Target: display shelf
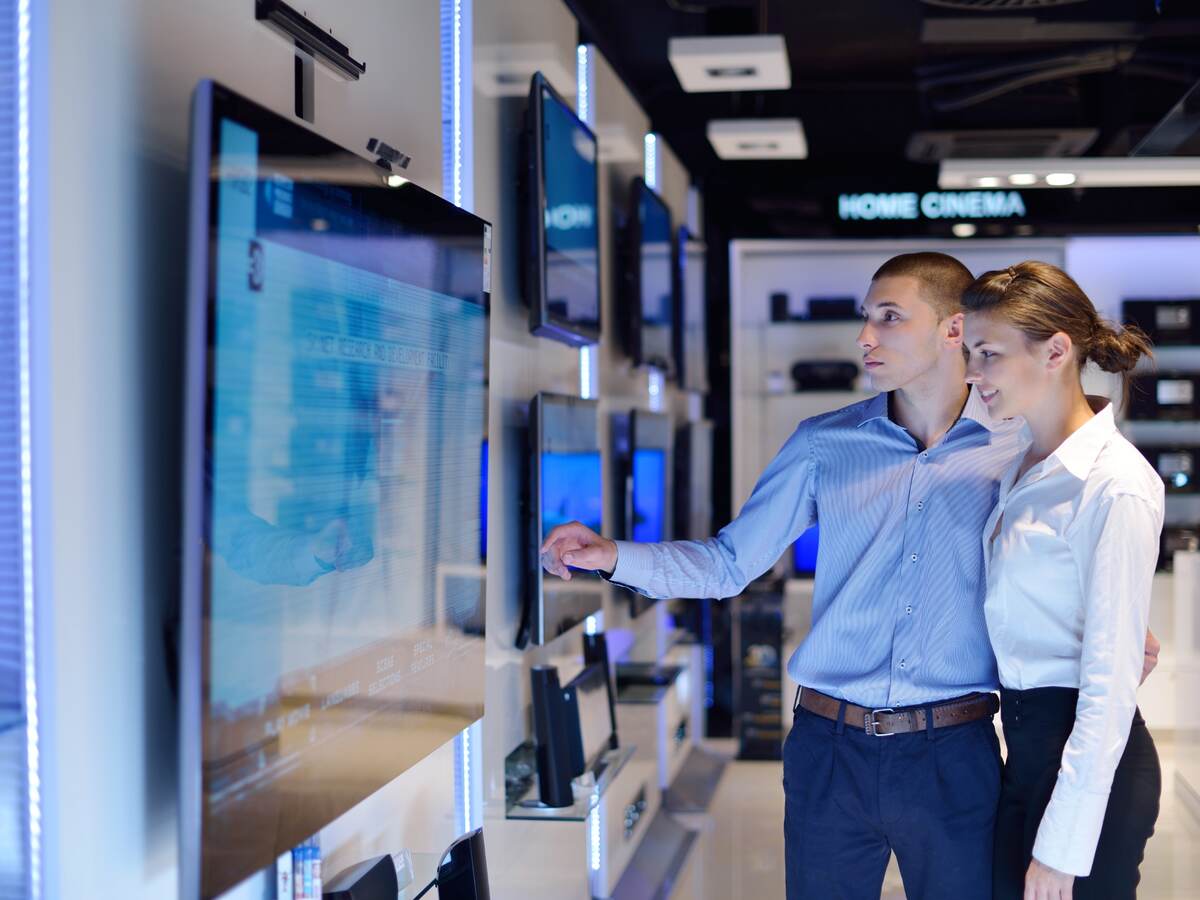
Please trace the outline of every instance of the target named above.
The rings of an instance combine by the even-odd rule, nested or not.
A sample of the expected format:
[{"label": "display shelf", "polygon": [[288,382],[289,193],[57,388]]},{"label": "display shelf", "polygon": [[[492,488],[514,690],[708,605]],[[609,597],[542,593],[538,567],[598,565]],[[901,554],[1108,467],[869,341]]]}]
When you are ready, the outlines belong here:
[{"label": "display shelf", "polygon": [[626,746],[604,753],[594,767],[580,779],[573,782],[574,804],[566,807],[551,807],[543,805],[537,797],[536,747],[532,741],[527,741],[506,757],[505,768],[506,794],[506,819],[583,822],[635,753],[636,747]]}]

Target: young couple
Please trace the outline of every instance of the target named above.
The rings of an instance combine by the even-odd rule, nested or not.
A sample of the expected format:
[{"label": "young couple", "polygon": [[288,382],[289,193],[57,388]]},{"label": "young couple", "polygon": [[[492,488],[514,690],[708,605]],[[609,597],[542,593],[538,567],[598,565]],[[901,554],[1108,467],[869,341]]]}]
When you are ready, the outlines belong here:
[{"label": "young couple", "polygon": [[[1080,375],[1085,361],[1124,376],[1151,347],[1143,335],[1106,324],[1075,282],[1055,266],[1030,261],[974,279],[961,262],[940,253],[914,253],[888,260],[870,282],[858,344],[876,397],[802,422],[766,470],[737,518],[711,540],[643,544],[609,541],[576,522],[554,529],[542,549],[545,568],[567,579],[570,567],[606,572],[614,581],[654,597],[736,596],[814,522],[821,525],[811,632],[789,661],[788,672],[798,684],[794,724],[784,746],[787,896],[797,898],[879,898],[890,851],[896,854],[908,898],[1134,898],[1143,851],[1157,815],[1161,776],[1154,744],[1136,708],[1136,689],[1158,654],[1146,624],[1164,507],[1162,480],[1117,429],[1109,402],[1083,394]],[[1003,768],[992,718],[999,705],[1008,753]]]}]

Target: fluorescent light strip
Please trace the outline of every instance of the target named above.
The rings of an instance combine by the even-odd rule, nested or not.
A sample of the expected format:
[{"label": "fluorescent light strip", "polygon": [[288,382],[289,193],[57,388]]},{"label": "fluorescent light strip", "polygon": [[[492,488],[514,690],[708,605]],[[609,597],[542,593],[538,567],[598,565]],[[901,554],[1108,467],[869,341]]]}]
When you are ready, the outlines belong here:
[{"label": "fluorescent light strip", "polygon": [[24,670],[26,726],[26,755],[29,851],[28,866],[30,900],[40,900],[42,890],[41,873],[41,792],[38,699],[37,695],[33,528],[29,302],[30,274],[29,196],[30,192],[30,137],[29,78],[31,43],[31,13],[29,0],[18,0],[16,7],[17,29],[17,163],[17,281],[22,551]]},{"label": "fluorescent light strip", "polygon": [[663,406],[663,397],[665,382],[664,373],[659,369],[651,367],[648,372],[648,389],[649,407],[651,411],[658,412],[662,410]]},{"label": "fluorescent light strip", "polygon": [[580,119],[590,126],[594,124],[594,116],[591,102],[591,69],[589,49],[587,45],[582,44],[577,46],[577,113]]},{"label": "fluorescent light strip", "polygon": [[593,808],[589,821],[590,829],[590,844],[591,852],[590,859],[591,871],[599,872],[601,865],[601,842],[600,811],[598,803]]},{"label": "fluorescent light strip", "polygon": [[644,136],[644,180],[651,189],[658,191],[658,166],[657,135],[651,131]]},{"label": "fluorescent light strip", "polygon": [[580,396],[584,399],[590,399],[594,398],[593,387],[593,367],[594,349],[591,344],[580,347],[579,357]]},{"label": "fluorescent light strip", "polygon": [[1150,187],[1200,186],[1200,157],[1098,157],[1090,158],[967,159],[943,161],[940,166],[939,187],[943,190],[956,190],[989,187],[1053,188]]}]

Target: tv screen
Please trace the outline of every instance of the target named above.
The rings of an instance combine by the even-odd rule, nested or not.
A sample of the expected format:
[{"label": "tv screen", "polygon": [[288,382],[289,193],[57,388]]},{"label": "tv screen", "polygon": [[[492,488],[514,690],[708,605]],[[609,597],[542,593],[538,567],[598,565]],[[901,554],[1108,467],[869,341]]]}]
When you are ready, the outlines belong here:
[{"label": "tv screen", "polygon": [[702,540],[712,536],[712,473],[713,427],[711,421],[688,422],[677,430],[675,448],[676,473],[675,482],[675,539]]},{"label": "tv screen", "polygon": [[673,338],[674,310],[672,225],[669,209],[659,195],[638,178],[633,183],[625,237],[625,309],[622,317],[627,351],[636,365],[648,365],[663,370],[668,377],[674,377],[673,355],[675,350]]},{"label": "tv screen", "polygon": [[566,688],[575,690],[579,715],[583,761],[583,767],[576,775],[582,774],[592,768],[602,754],[613,747],[614,724],[610,699],[610,682],[606,667],[592,663],[569,682]]},{"label": "tv screen", "polygon": [[[485,642],[480,624],[467,631],[439,620],[437,594],[441,567],[476,564],[481,532],[481,446],[487,411],[488,224],[410,183],[392,189],[378,167],[216,84],[202,81],[193,98],[189,269],[181,717],[182,896],[212,897],[261,869],[483,716]],[[482,579],[455,580],[443,602],[462,619],[482,623]]]},{"label": "tv screen", "polygon": [[812,576],[816,571],[817,557],[819,538],[819,525],[813,525],[802,534],[795,542],[793,546],[793,565],[795,574],[799,576]]},{"label": "tv screen", "polygon": [[543,644],[574,627],[601,607],[601,582],[590,573],[579,571],[569,582],[544,573],[539,550],[545,537],[556,526],[578,520],[599,533],[602,529],[603,478],[599,444],[596,402],[579,398],[541,393],[529,405],[530,468],[528,484],[529,532],[528,588],[516,645]]},{"label": "tv screen", "polygon": [[664,540],[665,496],[665,450],[658,448],[635,448],[633,455],[633,540],[640,542],[658,542]]},{"label": "tv screen", "polygon": [[675,294],[675,327],[674,334],[677,374],[680,385],[686,390],[705,393],[709,390],[707,371],[707,340],[705,286],[705,248],[703,244],[691,240],[687,226],[680,226],[676,235]]},{"label": "tv screen", "polygon": [[531,315],[531,332],[578,346],[597,342],[600,332],[600,309],[597,139],[539,72],[532,78],[526,122],[525,152],[529,160],[525,177],[525,201],[527,210],[525,287]]}]

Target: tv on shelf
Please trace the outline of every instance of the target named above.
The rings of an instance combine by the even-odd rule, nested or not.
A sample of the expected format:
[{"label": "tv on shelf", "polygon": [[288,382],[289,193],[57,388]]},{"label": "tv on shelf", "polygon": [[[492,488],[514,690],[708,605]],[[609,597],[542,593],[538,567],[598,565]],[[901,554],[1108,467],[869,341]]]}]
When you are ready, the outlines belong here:
[{"label": "tv on shelf", "polygon": [[706,249],[703,244],[693,240],[686,226],[681,225],[677,230],[675,244],[674,289],[675,316],[673,340],[676,369],[679,383],[683,389],[706,394],[709,389],[707,370],[707,336],[705,278],[705,261]]},{"label": "tv on shelf", "polygon": [[211,81],[196,88],[192,108],[180,711],[181,897],[214,897],[266,866],[462,731],[484,713],[483,580],[454,578],[444,592],[451,623],[437,622],[435,595],[443,568],[478,563],[482,524],[482,452],[487,406],[488,287],[485,281],[487,223],[413,184],[389,188],[379,167]]},{"label": "tv on shelf", "polygon": [[525,294],[530,311],[531,332],[575,346],[597,343],[600,333],[600,293],[598,195],[598,146],[596,137],[540,72],[532,78],[526,113],[523,152],[526,161],[522,179],[525,222],[521,234]]}]

